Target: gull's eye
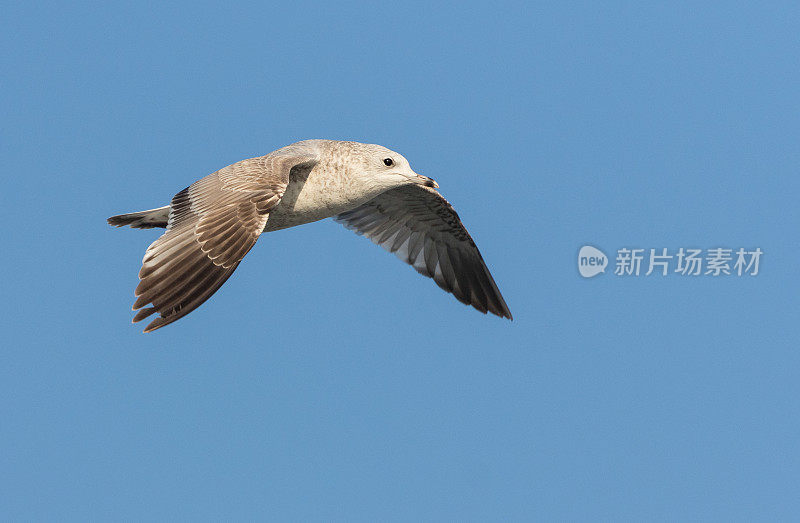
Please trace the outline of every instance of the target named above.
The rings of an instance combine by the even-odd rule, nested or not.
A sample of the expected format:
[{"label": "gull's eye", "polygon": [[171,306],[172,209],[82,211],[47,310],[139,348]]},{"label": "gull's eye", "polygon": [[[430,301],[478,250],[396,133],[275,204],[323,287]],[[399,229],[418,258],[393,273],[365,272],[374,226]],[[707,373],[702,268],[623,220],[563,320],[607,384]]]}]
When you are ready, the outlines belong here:
[{"label": "gull's eye", "polygon": [[385,158],[383,161],[384,164],[388,167],[390,167],[394,165],[394,160],[393,162],[392,158]]}]

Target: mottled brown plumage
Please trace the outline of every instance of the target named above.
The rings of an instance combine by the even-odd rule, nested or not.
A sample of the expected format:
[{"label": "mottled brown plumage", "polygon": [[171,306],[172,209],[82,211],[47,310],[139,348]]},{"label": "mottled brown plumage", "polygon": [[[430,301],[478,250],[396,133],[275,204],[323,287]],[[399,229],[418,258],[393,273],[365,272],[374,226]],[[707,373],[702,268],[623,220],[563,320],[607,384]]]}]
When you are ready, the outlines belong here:
[{"label": "mottled brown plumage", "polygon": [[435,190],[436,184],[430,179],[416,174],[401,155],[377,145],[321,140],[308,140],[285,147],[267,155],[238,162],[203,178],[175,195],[168,207],[110,217],[109,225],[141,228],[166,227],[167,231],[147,248],[139,275],[140,281],[135,291],[134,322],[159,314],[144,330],[149,332],[180,319],[203,303],[228,279],[262,233],[332,217],[395,254],[461,301],[484,313],[488,312],[511,319],[511,314],[473,241],[450,204]]}]

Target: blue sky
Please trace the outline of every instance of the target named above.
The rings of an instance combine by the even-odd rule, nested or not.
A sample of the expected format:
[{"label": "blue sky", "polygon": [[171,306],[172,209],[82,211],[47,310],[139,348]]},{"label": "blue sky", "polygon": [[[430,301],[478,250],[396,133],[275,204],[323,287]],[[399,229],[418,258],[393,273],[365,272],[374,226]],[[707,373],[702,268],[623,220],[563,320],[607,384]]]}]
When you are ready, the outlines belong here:
[{"label": "blue sky", "polygon": [[[312,520],[505,519],[509,520],[796,519],[800,458],[797,247],[800,135],[799,9],[790,3],[660,6],[631,3],[449,4],[404,3],[403,7],[342,3],[223,7],[200,3],[21,4],[5,7],[0,34],[2,65],[0,147],[4,161],[2,346],[0,361],[0,512],[8,519],[275,519]],[[435,178],[477,241],[516,319],[511,323],[467,308],[382,250],[329,220],[263,236],[228,283],[206,304],[179,322],[147,336],[129,322],[141,255],[159,232],[109,228],[106,216],[164,205],[180,189],[218,168],[305,138],[345,139],[384,144],[407,157],[416,171]],[[758,276],[616,276],[610,271],[586,280],[577,273],[577,250],[588,243],[612,256],[624,248],[759,248],[764,252]]]}]

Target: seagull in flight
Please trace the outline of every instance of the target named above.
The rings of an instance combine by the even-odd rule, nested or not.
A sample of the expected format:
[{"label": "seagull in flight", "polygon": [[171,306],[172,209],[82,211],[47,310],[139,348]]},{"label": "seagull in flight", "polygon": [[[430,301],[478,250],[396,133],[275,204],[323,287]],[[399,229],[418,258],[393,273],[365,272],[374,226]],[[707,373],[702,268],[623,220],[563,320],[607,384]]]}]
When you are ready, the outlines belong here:
[{"label": "seagull in flight", "polygon": [[135,294],[133,323],[157,314],[143,332],[149,332],[174,322],[196,309],[222,286],[262,234],[331,217],[345,226],[391,252],[459,300],[485,314],[489,312],[511,320],[512,316],[476,245],[453,208],[439,193],[436,181],[414,172],[404,156],[379,145],[329,140],[305,140],[286,146],[264,156],[243,160],[204,177],[175,195],[167,206],[149,210],[112,216],[107,221],[112,227],[165,228],[166,232],[150,245],[145,253]]}]

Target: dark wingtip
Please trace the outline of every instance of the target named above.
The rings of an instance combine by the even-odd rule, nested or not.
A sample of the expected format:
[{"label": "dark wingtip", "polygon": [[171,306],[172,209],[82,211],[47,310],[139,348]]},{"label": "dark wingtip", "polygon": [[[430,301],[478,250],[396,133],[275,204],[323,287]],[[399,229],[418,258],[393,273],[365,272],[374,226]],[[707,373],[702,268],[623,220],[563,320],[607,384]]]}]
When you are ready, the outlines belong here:
[{"label": "dark wingtip", "polygon": [[503,300],[503,308],[502,313],[503,311],[502,317],[506,318],[509,320],[513,322],[513,316],[505,302],[505,300]]},{"label": "dark wingtip", "polygon": [[510,311],[507,307],[504,308],[498,311],[492,310],[491,312],[495,315],[501,318],[507,319],[511,321],[513,321],[513,317]]},{"label": "dark wingtip", "polygon": [[143,333],[148,333],[158,329],[159,328],[164,325],[158,320],[164,318],[157,318],[153,320],[144,328]]}]

